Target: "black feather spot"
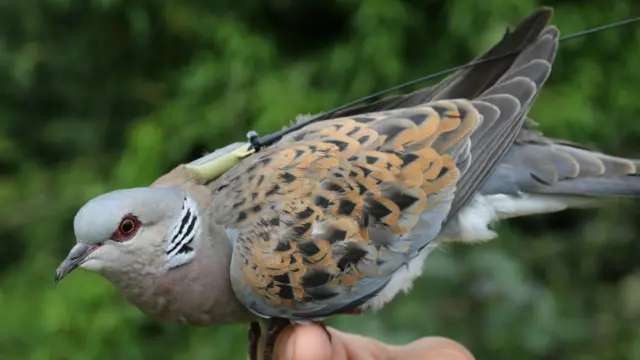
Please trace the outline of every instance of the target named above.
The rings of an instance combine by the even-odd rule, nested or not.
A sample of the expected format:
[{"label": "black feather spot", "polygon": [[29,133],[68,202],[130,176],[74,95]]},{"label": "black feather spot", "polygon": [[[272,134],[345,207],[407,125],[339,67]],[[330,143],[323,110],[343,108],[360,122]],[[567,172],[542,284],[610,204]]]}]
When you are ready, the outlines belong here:
[{"label": "black feather spot", "polygon": [[325,284],[330,281],[331,277],[330,273],[324,270],[320,269],[315,269],[308,272],[302,276],[301,280],[301,284],[305,289],[319,287]]},{"label": "black feather spot", "polygon": [[302,211],[297,214],[297,218],[301,220],[309,217],[314,214],[314,210],[312,208],[308,207],[306,209]]},{"label": "black feather spot", "polygon": [[385,217],[391,214],[392,210],[386,207],[386,206],[374,199],[369,199],[371,200],[367,200],[367,207],[369,212],[372,216],[378,220],[380,220]]},{"label": "black feather spot", "polygon": [[294,158],[297,159],[302,156],[305,152],[303,150],[297,149],[295,150],[295,154]]},{"label": "black feather spot", "polygon": [[272,160],[271,157],[264,157],[264,158],[260,160],[260,163],[264,166],[268,165]]},{"label": "black feather spot", "polygon": [[358,117],[354,117],[353,120],[360,123],[368,123],[373,121],[377,119],[372,117],[359,116]]},{"label": "black feather spot", "polygon": [[238,213],[237,220],[239,222],[243,221],[247,219],[247,214],[243,211],[242,211]]},{"label": "black feather spot", "polygon": [[306,291],[311,298],[311,300],[319,301],[323,300],[327,300],[334,297],[338,295],[339,293],[334,291],[327,287],[322,287],[318,288],[313,288],[306,290]]},{"label": "black feather spot", "polygon": [[262,210],[262,206],[259,204],[254,206],[250,209],[255,213],[260,212]]},{"label": "black feather spot", "polygon": [[395,192],[391,194],[387,197],[392,201],[399,207],[400,211],[403,211],[411,206],[420,199],[417,198],[406,194],[401,191],[395,191]]},{"label": "black feather spot", "polygon": [[268,221],[269,225],[274,226],[279,226],[280,222],[279,218],[275,217],[277,218],[273,218]]},{"label": "black feather spot", "polygon": [[346,161],[353,162],[358,160],[358,157],[356,156],[352,156],[346,159],[348,160]]},{"label": "black feather spot", "polygon": [[406,130],[406,127],[400,126],[395,125],[391,123],[385,121],[384,123],[380,124],[380,126],[376,126],[376,130],[381,134],[387,135],[387,139],[386,141],[388,142],[392,140],[405,130]]},{"label": "black feather spot", "polygon": [[351,137],[352,136],[358,133],[361,129],[361,127],[357,126],[356,127],[347,133],[347,135]]},{"label": "black feather spot", "polygon": [[416,114],[409,117],[407,118],[416,124],[418,126],[422,124],[428,116],[425,114]]},{"label": "black feather spot", "polygon": [[245,204],[246,200],[246,198],[242,198],[240,201],[235,203],[232,207],[233,211],[234,210],[240,207]]},{"label": "black feather spot", "polygon": [[271,189],[267,191],[265,195],[268,196],[270,196],[276,193],[280,190],[280,186],[276,184]]},{"label": "black feather spot", "polygon": [[369,214],[365,213],[362,213],[362,214],[358,221],[361,228],[366,228],[369,226],[370,218]]},{"label": "black feather spot", "polygon": [[331,205],[331,203],[329,199],[323,196],[318,195],[318,196],[315,197],[314,201],[317,206],[324,208],[326,208]]},{"label": "black feather spot", "polygon": [[281,173],[280,177],[283,181],[289,184],[297,180],[297,177],[294,175],[288,172],[286,172],[282,174]]},{"label": "black feather spot", "polygon": [[370,135],[365,135],[358,139],[358,141],[361,145],[362,144],[366,143],[370,138]]},{"label": "black feather spot", "polygon": [[320,249],[315,243],[311,241],[306,241],[308,242],[302,242],[297,244],[298,248],[302,253],[304,257],[311,257],[317,254],[320,250]]},{"label": "black feather spot", "polygon": [[290,284],[290,279],[288,274],[287,273],[283,273],[285,274],[277,275],[273,276],[273,280],[279,285],[282,284],[287,285],[285,284]]},{"label": "black feather spot", "polygon": [[348,267],[357,265],[357,263],[361,261],[367,254],[368,252],[355,243],[349,243],[346,249],[346,254],[338,261],[337,265],[341,271],[345,271]]},{"label": "black feather spot", "polygon": [[252,200],[256,201],[255,200],[257,199],[258,195],[258,194],[257,192],[253,192],[251,196],[252,196]]},{"label": "black feather spot", "polygon": [[289,285],[280,285],[280,289],[278,293],[279,296],[283,299],[287,300],[291,300],[294,298],[293,293],[292,287]]},{"label": "black feather spot", "polygon": [[449,109],[442,106],[439,106],[435,105],[431,107],[437,112],[440,117],[443,117],[449,110]]},{"label": "black feather spot", "polygon": [[378,158],[373,156],[365,156],[365,160],[367,163],[367,164],[371,165],[375,164],[378,160]]},{"label": "black feather spot", "polygon": [[447,174],[450,169],[451,168],[443,167],[442,167],[438,175],[437,174],[437,178],[443,177],[446,173]]},{"label": "black feather spot", "polygon": [[311,223],[307,223],[293,227],[293,230],[296,235],[301,236],[308,232],[311,229],[312,225]]},{"label": "black feather spot", "polygon": [[401,166],[404,167],[419,159],[419,156],[411,153],[408,153],[403,155],[402,154],[401,158],[403,162]]},{"label": "black feather spot", "polygon": [[323,188],[326,190],[334,192],[344,193],[346,191],[340,185],[332,181],[328,181],[324,183],[323,184]]},{"label": "black feather spot", "polygon": [[347,231],[338,228],[332,227],[330,227],[321,234],[320,233],[319,238],[326,240],[327,240],[332,244],[336,242],[343,241],[346,239]]},{"label": "black feather spot", "polygon": [[329,143],[336,145],[339,149],[341,151],[343,151],[348,148],[349,144],[347,142],[336,140],[327,140],[324,142]]},{"label": "black feather spot", "polygon": [[264,175],[260,175],[257,182],[257,186],[260,186],[263,182],[265,178],[265,176]]},{"label": "black feather spot", "polygon": [[342,199],[339,203],[338,214],[341,215],[350,215],[354,210],[357,204],[350,200],[346,199]]},{"label": "black feather spot", "polygon": [[359,187],[359,195],[364,195],[368,190],[364,185],[359,182],[356,182],[358,187]]},{"label": "black feather spot", "polygon": [[468,112],[465,108],[459,107],[457,109],[460,115],[459,117],[456,116],[456,118],[462,118],[463,119],[467,117],[468,113]]},{"label": "black feather spot", "polygon": [[358,175],[358,173],[352,170],[350,170],[349,175],[349,177],[357,177]]},{"label": "black feather spot", "polygon": [[372,172],[373,171],[369,169],[364,167],[359,166],[355,165],[362,170],[365,177],[368,177]]},{"label": "black feather spot", "polygon": [[287,241],[280,241],[274,249],[274,251],[278,252],[282,252],[289,251],[291,248],[291,244]]}]

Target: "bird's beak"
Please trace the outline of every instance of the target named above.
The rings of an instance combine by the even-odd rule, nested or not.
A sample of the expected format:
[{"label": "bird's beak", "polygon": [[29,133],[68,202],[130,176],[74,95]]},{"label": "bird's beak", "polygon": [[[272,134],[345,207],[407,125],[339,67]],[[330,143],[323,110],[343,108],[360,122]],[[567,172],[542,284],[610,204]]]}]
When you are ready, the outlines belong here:
[{"label": "bird's beak", "polygon": [[87,260],[88,255],[98,248],[100,246],[95,244],[77,243],[70,251],[68,255],[64,261],[60,264],[56,271],[55,282],[57,283],[61,280],[67,275]]}]

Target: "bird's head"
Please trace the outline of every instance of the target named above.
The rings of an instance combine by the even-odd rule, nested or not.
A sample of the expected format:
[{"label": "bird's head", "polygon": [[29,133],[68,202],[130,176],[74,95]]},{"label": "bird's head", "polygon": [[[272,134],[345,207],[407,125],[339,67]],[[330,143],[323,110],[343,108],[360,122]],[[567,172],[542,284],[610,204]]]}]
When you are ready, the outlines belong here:
[{"label": "bird's head", "polygon": [[87,202],[77,213],[74,220],[74,229],[77,242],[56,271],[56,283],[78,267],[98,273],[108,278],[125,276],[137,266],[147,270],[160,271],[181,265],[190,261],[195,254],[200,227],[200,220],[196,203],[177,188],[134,188],[109,192]]}]

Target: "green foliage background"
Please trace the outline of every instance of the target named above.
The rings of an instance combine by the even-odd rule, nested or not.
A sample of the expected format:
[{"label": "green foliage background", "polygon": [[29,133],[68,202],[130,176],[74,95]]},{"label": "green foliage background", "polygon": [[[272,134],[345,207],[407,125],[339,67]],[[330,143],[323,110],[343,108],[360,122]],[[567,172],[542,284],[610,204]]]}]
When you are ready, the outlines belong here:
[{"label": "green foliage background", "polygon": [[[245,359],[246,327],[197,328],[153,323],[119,297],[105,279],[81,271],[54,288],[54,270],[73,242],[72,220],[76,210],[89,198],[115,188],[143,186],[176,165],[233,141],[241,141],[250,127],[264,134],[289,124],[296,114],[319,112],[404,81],[468,61],[500,39],[507,25],[515,24],[539,5],[552,5],[557,10],[553,22],[566,34],[640,14],[640,3],[633,0],[599,1],[472,0],[433,1],[417,0],[231,1],[163,0],[26,0],[0,3],[0,359],[120,359]],[[342,317],[331,320],[333,326],[399,344],[427,335],[449,336],[468,346],[479,359],[640,359],[640,245],[637,202],[614,201],[603,210],[575,211],[514,221],[498,226],[501,238],[481,246],[448,246],[430,257],[424,274],[410,295],[400,296],[383,311],[359,317]],[[532,112],[548,135],[567,138],[619,155],[640,157],[640,25],[636,25],[562,43],[552,76]]]}]

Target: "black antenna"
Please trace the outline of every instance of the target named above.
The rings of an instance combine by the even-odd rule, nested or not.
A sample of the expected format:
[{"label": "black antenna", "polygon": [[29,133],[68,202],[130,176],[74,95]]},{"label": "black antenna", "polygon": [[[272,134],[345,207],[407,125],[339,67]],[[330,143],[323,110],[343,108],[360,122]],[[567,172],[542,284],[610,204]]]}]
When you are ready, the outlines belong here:
[{"label": "black antenna", "polygon": [[[314,122],[325,120],[333,114],[337,112],[365,102],[371,101],[394,91],[403,89],[407,87],[437,78],[450,73],[492,61],[498,60],[519,53],[522,49],[511,52],[491,57],[450,68],[394,86],[365,97],[355,100],[313,117],[305,121],[296,123],[289,128],[261,137],[254,131],[250,131],[247,135],[249,141],[253,149],[257,151],[276,142],[286,135],[292,132],[300,129]],[[636,17],[571,34],[560,38],[559,41],[570,40],[615,28],[631,24],[636,22],[640,22],[640,17]]]}]

